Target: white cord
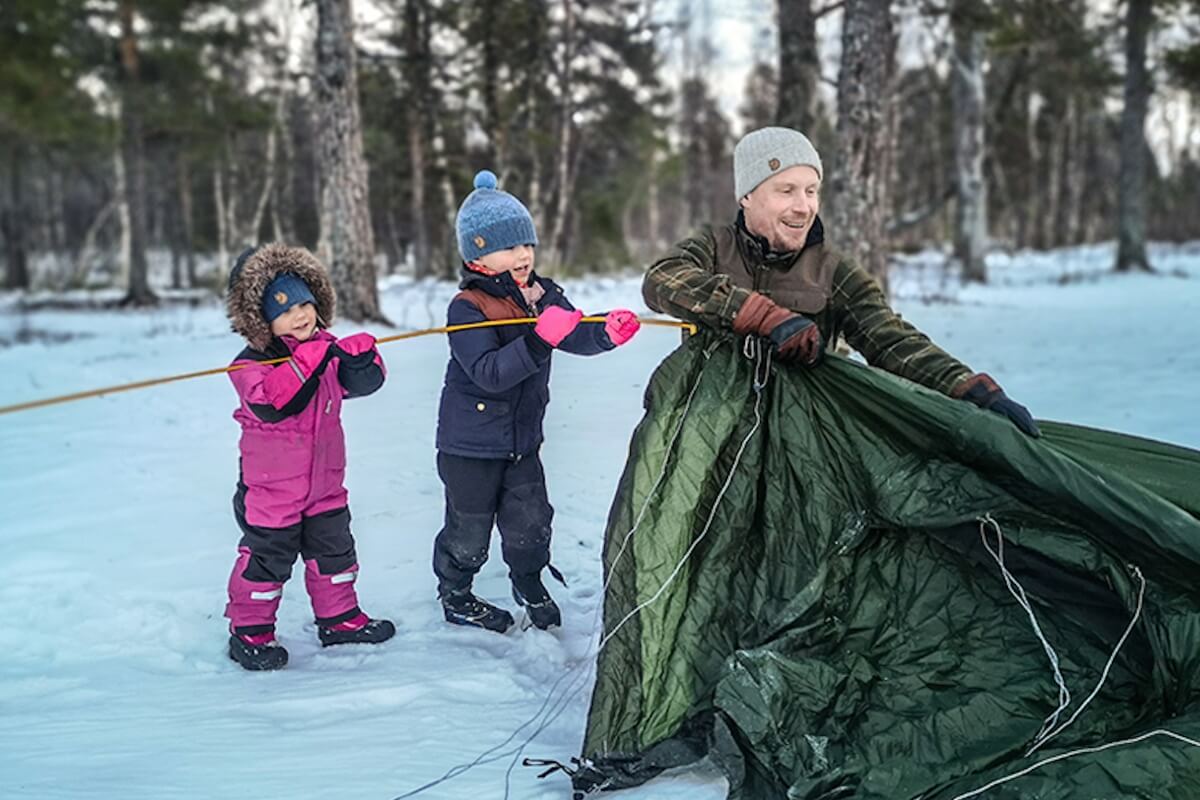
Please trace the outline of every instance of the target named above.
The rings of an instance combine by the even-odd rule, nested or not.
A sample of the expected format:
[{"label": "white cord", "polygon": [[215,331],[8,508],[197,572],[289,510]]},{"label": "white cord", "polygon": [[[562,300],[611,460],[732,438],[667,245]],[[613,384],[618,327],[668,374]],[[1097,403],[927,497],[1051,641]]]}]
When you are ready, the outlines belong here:
[{"label": "white cord", "polygon": [[693,541],[666,580],[652,596],[635,607],[601,640],[598,651],[602,650],[606,645],[626,623],[642,610],[658,600],[673,581],[698,545],[703,541],[710,529],[723,498],[735,475],[746,447],[761,425],[761,412],[760,407],[765,381],[759,381],[759,362],[764,362],[768,371],[772,354],[768,350],[763,360],[760,352],[755,371],[755,389],[756,393],[754,406],[755,422],[751,429],[741,443],[736,454],[728,475],[712,505],[709,515],[701,532]]},{"label": "white cord", "polygon": [[1133,574],[1139,581],[1139,587],[1136,607],[1132,618],[1113,650],[1105,665],[1097,685],[1085,700],[1065,723],[1039,740],[1035,740],[1034,744],[1025,755],[1031,755],[1044,744],[1070,726],[1079,716],[1088,705],[1099,693],[1121,648],[1131,633],[1139,618],[1142,610],[1146,582],[1139,568],[1135,564],[1132,568]]},{"label": "white cord", "polygon": [[[761,349],[755,354],[756,360],[754,375],[755,405],[755,423],[740,445],[726,480],[714,503],[705,527],[685,552],[670,575],[654,595],[627,614],[616,627],[600,640],[595,652],[597,656],[626,622],[642,610],[657,600],[678,574],[699,543],[708,533],[721,500],[732,480],[746,447],[762,422],[760,409],[762,393],[770,373],[771,351]],[[574,678],[561,698],[555,703],[547,717],[516,751],[509,769],[511,771],[524,748],[565,710],[570,701],[583,689],[583,685],[571,691],[575,682]],[[671,450],[685,419],[681,417],[663,462],[659,478],[644,504],[633,529],[624,538],[622,547],[609,569],[609,581],[615,572],[616,563],[637,526],[665,473]],[[582,674],[586,677],[595,665],[590,648],[584,662],[589,669]],[[688,408],[702,377],[698,374],[695,386],[689,394]],[[508,795],[507,776],[506,772],[506,799]],[[606,580],[605,589],[609,586]],[[602,605],[597,611],[598,616]]]},{"label": "white cord", "polygon": [[[1133,616],[1106,662],[1097,685],[1066,722],[1055,728],[1059,715],[1069,703],[1070,697],[1061,674],[1058,657],[1044,636],[1022,586],[1008,570],[1004,562],[1003,548],[1004,540],[1000,526],[989,514],[980,518],[980,532],[985,548],[999,566],[1007,588],[1028,615],[1034,630],[1050,660],[1060,692],[1060,705],[1046,720],[1025,756],[1031,755],[1075,722],[1083,711],[1098,694],[1105,682],[1120,650],[1138,621],[1143,607],[1146,582],[1141,570],[1135,565],[1131,565],[1132,574],[1139,582],[1137,601]],[[1009,781],[1023,776],[1045,765],[1076,756],[1099,752],[1115,747],[1139,742],[1156,735],[1165,735],[1200,748],[1200,742],[1164,729],[1157,729],[1133,738],[1069,751],[1043,760],[970,792],[956,796],[953,800],[967,800]],[[997,533],[997,545],[995,551],[987,541],[986,529],[989,524]]]},{"label": "white cord", "polygon": [[[636,517],[633,525],[623,539],[618,552],[609,568],[609,574],[603,583],[601,595],[602,600],[606,594],[617,564],[624,553],[629,541],[640,525],[644,516],[662,481],[667,473],[667,469],[674,446],[681,432],[695,394],[700,385],[703,370],[703,366],[687,398],[681,415],[666,449],[658,476]],[[603,601],[598,607],[598,611],[603,608]]]},{"label": "white cord", "polygon": [[[412,797],[461,774],[474,767],[513,755],[513,760],[506,773],[505,798],[509,797],[508,778],[517,760],[526,747],[564,712],[570,703],[586,685],[586,680],[596,663],[590,646],[585,658],[558,678],[536,714],[520,726],[504,741],[483,752],[472,761],[452,768],[440,778],[399,796],[395,800]],[[761,395],[770,367],[770,352],[767,351],[761,379],[759,368],[764,362],[759,352],[754,374],[755,404],[755,424],[740,446],[729,476],[717,497],[705,528],[684,554],[672,573],[654,596],[630,612],[609,635],[603,638],[594,651],[597,655],[625,622],[657,599],[677,575],[699,542],[708,532],[722,497],[730,484],[747,444],[761,423],[760,405]],[[692,402],[703,376],[703,367],[696,379],[666,451],[659,475],[647,496],[631,530],[624,536],[621,547],[609,568],[609,575],[604,582],[601,603],[597,610],[597,623],[603,607],[603,600],[616,567],[628,544],[641,522],[666,473],[671,454],[681,432]],[[495,753],[513,740],[521,731],[543,717],[542,721],[522,743],[515,748],[501,753]],[[557,700],[552,699],[561,682],[569,676],[573,677]],[[706,360],[711,354],[711,349],[705,352]],[[580,665],[586,665],[587,669],[580,672]]]},{"label": "white cord", "polygon": [[1157,729],[1132,738],[1108,743],[1092,747],[1081,748],[1044,759],[1028,767],[1010,775],[995,780],[977,789],[956,796],[951,800],[968,800],[1002,784],[1028,774],[1046,765],[1080,755],[1095,753],[1116,747],[1140,742],[1156,735],[1162,735],[1170,737],[1196,747],[1200,747],[1200,742],[1169,730],[1163,729]]},{"label": "white cord", "polygon": [[[1044,635],[1031,605],[1022,586],[1008,570],[1004,562],[1003,546],[1004,542],[1003,534],[999,525],[988,513],[980,518],[980,534],[984,547],[999,566],[1007,589],[1027,615],[1035,634],[1042,645],[1052,668],[1054,680],[1059,690],[1058,706],[1044,721],[1041,729],[1035,738],[1035,743],[1039,741],[1051,731],[1057,723],[1059,716],[1070,704],[1071,696],[1061,671],[1059,659],[1056,652]],[[997,535],[997,549],[993,550],[987,539],[985,528],[989,525],[993,527]]]}]

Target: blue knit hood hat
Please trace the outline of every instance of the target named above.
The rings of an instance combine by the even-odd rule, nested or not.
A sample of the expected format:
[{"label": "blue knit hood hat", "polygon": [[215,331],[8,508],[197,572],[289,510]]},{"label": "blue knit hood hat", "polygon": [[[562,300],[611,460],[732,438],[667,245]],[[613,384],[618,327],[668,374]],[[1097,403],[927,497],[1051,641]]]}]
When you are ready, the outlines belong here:
[{"label": "blue knit hood hat", "polygon": [[310,303],[316,306],[316,300],[306,282],[293,272],[285,272],[274,278],[268,285],[264,291],[263,298],[263,314],[269,324],[288,311],[291,307],[304,303]]},{"label": "blue knit hood hat", "polygon": [[464,262],[475,261],[488,254],[521,245],[537,246],[538,241],[531,215],[525,206],[514,196],[497,188],[497,178],[490,170],[481,170],[474,178],[474,189],[461,204],[456,219],[456,230],[460,253]]}]

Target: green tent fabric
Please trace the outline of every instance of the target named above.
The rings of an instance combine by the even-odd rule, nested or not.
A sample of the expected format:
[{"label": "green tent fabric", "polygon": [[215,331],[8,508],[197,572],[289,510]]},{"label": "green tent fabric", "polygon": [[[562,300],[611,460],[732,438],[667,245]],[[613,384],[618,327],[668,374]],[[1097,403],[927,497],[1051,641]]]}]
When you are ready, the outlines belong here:
[{"label": "green tent fabric", "polygon": [[[1200,786],[1200,451],[1048,421],[1039,440],[1024,436],[1004,418],[845,359],[830,357],[815,371],[774,366],[727,338],[704,332],[688,339],[652,377],[605,536],[605,622],[580,768],[574,775],[575,797],[641,784],[662,770],[710,756],[730,780],[730,798],[791,800],[1023,798],[1198,798]],[[1099,690],[1073,722],[1026,755],[1061,700],[1052,654],[1070,700],[1048,729],[1066,724],[1099,684]],[[1024,592],[1037,626],[1014,595]],[[998,557],[1015,582],[1007,584]]]}]

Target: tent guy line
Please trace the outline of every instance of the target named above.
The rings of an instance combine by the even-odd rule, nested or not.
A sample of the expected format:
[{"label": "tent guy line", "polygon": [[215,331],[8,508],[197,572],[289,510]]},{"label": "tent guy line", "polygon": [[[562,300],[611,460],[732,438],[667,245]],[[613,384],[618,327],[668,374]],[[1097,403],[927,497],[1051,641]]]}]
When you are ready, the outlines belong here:
[{"label": "tent guy line", "polygon": [[[151,379],[9,405],[0,406],[0,415],[35,409],[42,407],[150,387],[167,383],[230,372],[244,368],[247,364],[238,364],[228,366]],[[520,324],[532,324],[537,322],[536,318],[522,318],[499,320],[489,320],[481,322],[416,330],[377,339],[377,345],[434,334],[452,333],[470,329]],[[696,329],[694,324],[675,320],[652,318],[639,320],[644,325],[679,328],[694,334]],[[259,365],[271,365],[289,361],[290,357],[254,362]],[[582,318],[581,322],[602,323],[606,320],[604,316],[589,316]]]}]

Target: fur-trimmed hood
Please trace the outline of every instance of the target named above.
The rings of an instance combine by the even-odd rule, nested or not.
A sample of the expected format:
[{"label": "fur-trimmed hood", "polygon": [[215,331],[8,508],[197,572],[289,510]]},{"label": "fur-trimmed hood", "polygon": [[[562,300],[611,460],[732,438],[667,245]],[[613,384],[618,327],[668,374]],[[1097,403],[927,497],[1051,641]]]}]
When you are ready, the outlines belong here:
[{"label": "fur-trimmed hood", "polygon": [[253,348],[262,351],[268,347],[273,337],[263,313],[263,294],[268,284],[279,274],[290,272],[300,277],[309,287],[315,299],[320,327],[327,327],[333,324],[336,305],[336,294],[326,269],[308,249],[270,242],[240,257],[230,274],[227,295],[227,313],[234,331],[242,335]]}]

